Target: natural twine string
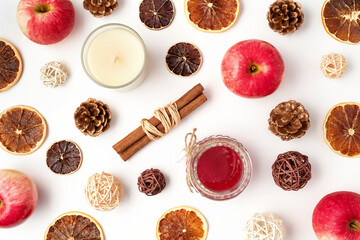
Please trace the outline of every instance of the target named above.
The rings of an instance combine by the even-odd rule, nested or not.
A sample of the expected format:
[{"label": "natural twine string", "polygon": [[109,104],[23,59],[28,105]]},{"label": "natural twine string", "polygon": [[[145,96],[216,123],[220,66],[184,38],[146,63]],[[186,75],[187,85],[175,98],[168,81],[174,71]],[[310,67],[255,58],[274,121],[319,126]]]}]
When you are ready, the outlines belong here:
[{"label": "natural twine string", "polygon": [[246,240],[283,240],[285,236],[285,229],[281,219],[280,219],[272,214],[263,214],[257,213],[247,222],[246,227]]},{"label": "natural twine string", "polygon": [[41,74],[40,78],[45,86],[54,88],[59,86],[63,84],[67,78],[67,74],[61,62],[59,62],[54,61],[46,64],[40,69]]},{"label": "natural twine string", "polygon": [[340,54],[335,53],[331,53],[322,57],[321,66],[321,70],[324,75],[329,78],[338,78],[342,76],[345,72],[347,69],[347,63],[344,57]]},{"label": "natural twine string", "polygon": [[123,190],[122,186],[120,182],[114,175],[102,172],[101,175],[97,173],[90,177],[85,188],[85,195],[88,202],[93,207],[97,210],[104,211],[108,211],[114,209],[120,202],[123,194]]},{"label": "natural twine string", "polygon": [[161,123],[164,127],[164,132],[162,132],[155,127],[157,126],[153,126],[147,119],[142,119],[141,121],[141,125],[143,130],[149,138],[151,140],[157,140],[166,135],[173,127],[177,126],[181,119],[178,109],[175,103],[173,104],[170,103],[165,106],[154,111],[154,115]]},{"label": "natural twine string", "polygon": [[191,154],[197,141],[197,137],[195,133],[197,129],[195,128],[194,127],[193,132],[186,134],[185,139],[185,147],[184,149],[186,153],[186,181],[189,189],[192,194],[193,192],[194,187],[190,179],[190,166]]}]

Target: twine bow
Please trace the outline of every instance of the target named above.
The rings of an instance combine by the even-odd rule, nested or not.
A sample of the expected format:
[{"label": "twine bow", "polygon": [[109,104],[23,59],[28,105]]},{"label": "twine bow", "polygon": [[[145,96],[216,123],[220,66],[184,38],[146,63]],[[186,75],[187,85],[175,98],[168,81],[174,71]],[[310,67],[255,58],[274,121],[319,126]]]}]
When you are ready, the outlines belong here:
[{"label": "twine bow", "polygon": [[197,129],[195,128],[194,127],[193,132],[186,134],[185,139],[185,147],[184,149],[186,153],[186,181],[189,189],[192,194],[193,192],[194,187],[190,179],[190,166],[191,154],[197,141],[197,137],[195,133]]}]

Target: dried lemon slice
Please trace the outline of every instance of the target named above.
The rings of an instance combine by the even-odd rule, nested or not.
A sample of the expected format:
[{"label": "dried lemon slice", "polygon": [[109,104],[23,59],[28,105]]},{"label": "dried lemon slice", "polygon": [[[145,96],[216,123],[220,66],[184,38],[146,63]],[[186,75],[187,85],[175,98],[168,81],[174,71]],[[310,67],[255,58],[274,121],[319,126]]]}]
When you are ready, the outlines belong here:
[{"label": "dried lemon slice", "polygon": [[336,153],[342,156],[349,157],[360,157],[360,103],[348,102],[346,103],[341,103],[334,106],[328,113],[324,122],[323,127],[324,139],[328,146]]},{"label": "dried lemon slice", "polygon": [[185,206],[178,206],[180,207],[175,207],[165,212],[158,221],[156,229],[156,236],[158,240],[179,239],[190,240],[205,240],[207,237],[208,229],[208,225],[206,220],[204,216],[197,210],[191,207]]},{"label": "dried lemon slice", "polygon": [[0,147],[9,153],[23,155],[29,154],[34,152],[41,146],[45,139],[47,131],[47,126],[45,120],[41,114],[34,108],[22,105],[9,108],[0,114]]},{"label": "dried lemon slice", "polygon": [[93,218],[85,213],[77,212],[69,212],[64,214],[63,214],[56,218],[49,226],[46,231],[44,239],[47,240],[57,240],[61,239],[72,240],[104,240],[104,235],[101,227],[97,221]]},{"label": "dried lemon slice", "polygon": [[22,61],[19,53],[15,47],[9,42],[3,39],[0,39],[0,92],[2,92],[10,88],[16,84],[20,77],[22,73]]}]

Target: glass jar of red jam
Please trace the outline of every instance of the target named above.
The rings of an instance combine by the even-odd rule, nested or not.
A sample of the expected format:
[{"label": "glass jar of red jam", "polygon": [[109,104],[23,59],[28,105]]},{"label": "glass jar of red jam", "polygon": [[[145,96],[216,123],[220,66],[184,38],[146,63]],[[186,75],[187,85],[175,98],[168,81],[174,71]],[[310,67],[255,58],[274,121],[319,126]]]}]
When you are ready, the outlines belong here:
[{"label": "glass jar of red jam", "polygon": [[189,170],[190,180],[195,190],[205,197],[215,200],[224,200],[232,198],[240,194],[245,189],[249,182],[252,174],[252,165],[250,157],[247,151],[240,142],[234,139],[226,136],[217,135],[208,137],[197,143],[195,145],[191,153],[190,159]]}]

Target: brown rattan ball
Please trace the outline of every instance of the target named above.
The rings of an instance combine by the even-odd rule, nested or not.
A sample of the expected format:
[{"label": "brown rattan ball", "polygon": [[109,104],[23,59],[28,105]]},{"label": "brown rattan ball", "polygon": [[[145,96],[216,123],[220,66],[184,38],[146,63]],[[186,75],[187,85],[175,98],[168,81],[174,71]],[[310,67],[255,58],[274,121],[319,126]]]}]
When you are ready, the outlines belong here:
[{"label": "brown rattan ball", "polygon": [[296,191],[304,187],[311,178],[311,165],[309,161],[307,156],[295,151],[290,151],[278,155],[278,156],[275,162],[272,166],[272,174],[275,182],[278,186],[284,190],[289,191]]},{"label": "brown rattan ball", "polygon": [[149,196],[151,196],[155,195],[159,193],[165,188],[166,184],[165,178],[164,176],[159,169],[155,169],[151,168],[152,169],[148,169],[141,173],[141,174],[138,178],[138,188],[140,192],[144,193]]}]

